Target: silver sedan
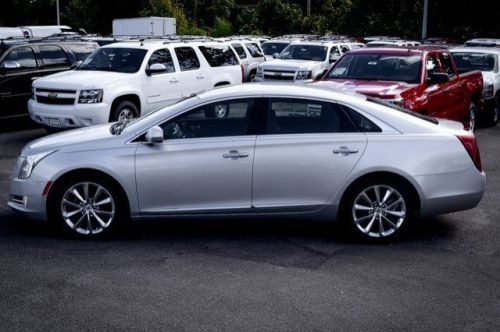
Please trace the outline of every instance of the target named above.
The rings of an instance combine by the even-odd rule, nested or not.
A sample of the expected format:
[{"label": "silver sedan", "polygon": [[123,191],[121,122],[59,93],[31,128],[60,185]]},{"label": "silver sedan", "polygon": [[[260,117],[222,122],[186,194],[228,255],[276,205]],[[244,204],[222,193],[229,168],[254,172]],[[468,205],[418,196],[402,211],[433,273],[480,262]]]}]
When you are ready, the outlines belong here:
[{"label": "silver sedan", "polygon": [[456,122],[425,117],[367,97],[301,86],[252,84],[213,90],[152,113],[130,123],[121,122],[60,133],[29,143],[23,150],[12,174],[9,202],[10,207],[28,216],[57,223],[70,234],[82,237],[104,236],[126,219],[140,220],[183,215],[301,215],[342,221],[349,224],[355,233],[365,238],[384,239],[396,236],[417,216],[428,216],[473,208],[481,201],[485,187],[485,178],[475,137]]}]

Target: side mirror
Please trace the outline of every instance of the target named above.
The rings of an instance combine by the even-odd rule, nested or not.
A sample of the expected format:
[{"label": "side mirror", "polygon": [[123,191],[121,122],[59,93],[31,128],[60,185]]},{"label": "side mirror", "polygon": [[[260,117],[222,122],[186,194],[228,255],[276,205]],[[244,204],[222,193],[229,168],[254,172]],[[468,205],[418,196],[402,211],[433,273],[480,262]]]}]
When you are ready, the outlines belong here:
[{"label": "side mirror", "polygon": [[164,139],[164,134],[162,128],[158,126],[155,126],[150,128],[147,132],[145,137],[147,144],[153,145],[163,143]]},{"label": "side mirror", "polygon": [[278,59],[279,57],[279,53],[275,53],[272,55],[273,59]]},{"label": "side mirror", "polygon": [[428,79],[428,83],[431,85],[449,82],[450,79],[448,74],[439,72],[440,73],[434,73],[429,75]]},{"label": "side mirror", "polygon": [[146,69],[146,74],[149,76],[156,74],[163,73],[167,72],[167,68],[165,65],[158,63],[154,63],[156,64],[152,64],[149,68]]},{"label": "side mirror", "polygon": [[4,61],[0,66],[0,68],[7,70],[21,68],[21,66],[18,62],[12,61]]}]

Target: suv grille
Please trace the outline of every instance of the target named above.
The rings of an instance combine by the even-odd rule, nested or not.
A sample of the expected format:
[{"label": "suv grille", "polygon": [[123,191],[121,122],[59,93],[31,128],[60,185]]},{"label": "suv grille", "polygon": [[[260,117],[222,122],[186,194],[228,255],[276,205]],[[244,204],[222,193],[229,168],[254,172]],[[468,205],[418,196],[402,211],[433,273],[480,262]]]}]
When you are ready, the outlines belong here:
[{"label": "suv grille", "polygon": [[266,79],[279,80],[294,80],[295,76],[295,72],[293,71],[289,71],[271,70],[267,70],[265,71],[264,72],[264,78]]},{"label": "suv grille", "polygon": [[36,88],[36,98],[37,102],[44,104],[57,105],[72,105],[75,103],[77,90],[52,89],[42,88]]}]

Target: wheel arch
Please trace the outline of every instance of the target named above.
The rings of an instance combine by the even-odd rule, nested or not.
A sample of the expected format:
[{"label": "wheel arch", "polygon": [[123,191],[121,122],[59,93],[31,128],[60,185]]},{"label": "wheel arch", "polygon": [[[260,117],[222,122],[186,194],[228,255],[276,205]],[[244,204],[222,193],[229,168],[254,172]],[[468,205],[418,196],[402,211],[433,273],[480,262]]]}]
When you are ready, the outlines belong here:
[{"label": "wheel arch", "polygon": [[229,85],[232,84],[228,81],[220,81],[222,82],[218,82],[213,86],[216,87],[217,87]]},{"label": "wheel arch", "polygon": [[115,98],[112,103],[110,111],[110,115],[115,106],[117,105],[123,101],[129,101],[133,103],[137,108],[140,116],[142,113],[141,101],[140,97],[136,94],[130,93],[132,94],[125,94],[115,97]]}]

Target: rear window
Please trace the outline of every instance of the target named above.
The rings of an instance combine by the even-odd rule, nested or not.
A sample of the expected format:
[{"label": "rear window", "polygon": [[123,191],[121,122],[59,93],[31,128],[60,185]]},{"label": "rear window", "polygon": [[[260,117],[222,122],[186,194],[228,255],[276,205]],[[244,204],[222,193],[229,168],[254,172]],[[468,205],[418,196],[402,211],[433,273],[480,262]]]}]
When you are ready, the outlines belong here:
[{"label": "rear window", "polygon": [[76,61],[83,61],[99,47],[95,44],[71,44],[67,46],[74,55],[76,59]]},{"label": "rear window", "polygon": [[229,46],[220,45],[222,46],[198,46],[201,52],[211,67],[215,67],[230,66],[239,65],[238,61],[235,54]]},{"label": "rear window", "polygon": [[367,101],[380,105],[388,107],[393,109],[399,111],[426,121],[437,125],[439,124],[439,121],[435,118],[425,115],[421,114],[417,112],[405,109],[397,106],[391,103],[378,98],[367,97]]},{"label": "rear window", "polygon": [[178,59],[179,64],[181,71],[186,71],[199,69],[200,65],[199,60],[193,48],[189,47],[177,47],[179,48],[175,48],[175,53]]},{"label": "rear window", "polygon": [[233,43],[232,46],[234,48],[238,55],[240,59],[246,59],[246,53],[242,45],[243,44],[237,43]]},{"label": "rear window", "polygon": [[256,43],[245,43],[245,45],[252,57],[263,57],[263,55],[259,47]]},{"label": "rear window", "polygon": [[459,72],[466,72],[475,70],[486,71],[495,71],[497,61],[497,57],[495,54],[475,52],[452,52]]},{"label": "rear window", "polygon": [[45,67],[62,67],[71,66],[65,52],[62,48],[58,46],[53,46],[39,46],[39,51],[43,62]]}]

